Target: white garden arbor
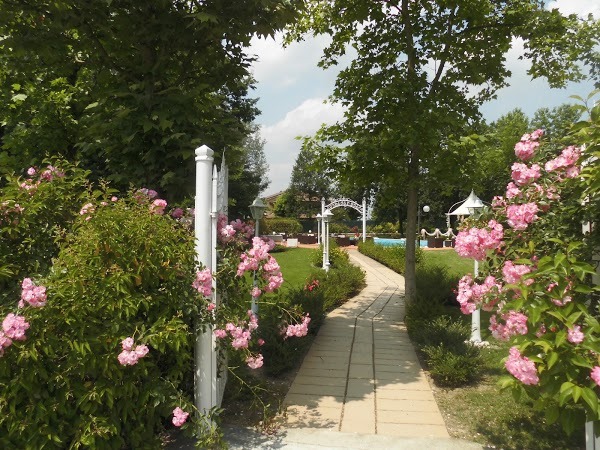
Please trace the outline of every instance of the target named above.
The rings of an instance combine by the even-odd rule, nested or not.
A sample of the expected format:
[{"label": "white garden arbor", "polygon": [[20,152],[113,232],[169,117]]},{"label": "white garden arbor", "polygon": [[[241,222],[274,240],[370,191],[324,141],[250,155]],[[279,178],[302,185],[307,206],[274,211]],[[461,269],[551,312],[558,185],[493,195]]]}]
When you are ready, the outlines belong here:
[{"label": "white garden arbor", "polygon": [[326,205],[325,197],[321,199],[321,214],[317,215],[318,225],[318,242],[323,245],[323,267],[327,272],[329,269],[329,220],[332,215],[332,210],[339,207],[346,207],[354,209],[360,213],[362,218],[362,239],[364,243],[366,239],[366,220],[367,215],[366,198],[363,197],[362,206],[350,199],[346,198],[335,199],[330,203]]}]

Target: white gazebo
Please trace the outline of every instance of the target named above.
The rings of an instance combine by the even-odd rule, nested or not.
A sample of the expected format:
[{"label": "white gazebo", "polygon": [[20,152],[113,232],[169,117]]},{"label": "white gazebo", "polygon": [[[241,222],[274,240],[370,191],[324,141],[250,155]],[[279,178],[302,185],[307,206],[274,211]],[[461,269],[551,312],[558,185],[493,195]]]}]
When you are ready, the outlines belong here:
[{"label": "white gazebo", "polygon": [[473,190],[472,190],[468,197],[463,202],[458,202],[451,206],[449,210],[446,214],[447,218],[447,225],[450,229],[450,216],[467,216],[471,215],[473,210],[481,210],[485,205],[483,201],[477,197]]}]

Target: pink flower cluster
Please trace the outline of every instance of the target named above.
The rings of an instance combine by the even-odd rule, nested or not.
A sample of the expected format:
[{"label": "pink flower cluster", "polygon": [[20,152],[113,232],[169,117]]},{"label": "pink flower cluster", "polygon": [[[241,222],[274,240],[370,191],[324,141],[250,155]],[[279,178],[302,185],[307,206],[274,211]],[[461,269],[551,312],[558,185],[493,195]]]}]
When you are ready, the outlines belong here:
[{"label": "pink flower cluster", "polygon": [[528,225],[538,219],[537,212],[539,212],[539,208],[534,202],[529,203],[510,205],[506,208],[507,222],[513,229],[518,231],[527,229]]},{"label": "pink flower cluster", "polygon": [[308,313],[307,313],[300,324],[292,324],[288,325],[285,331],[285,340],[289,337],[302,337],[307,335],[308,331],[308,326],[311,320]]},{"label": "pink flower cluster", "polygon": [[455,245],[456,252],[461,256],[479,260],[484,260],[487,249],[494,249],[499,248],[502,243],[503,235],[503,226],[494,220],[490,220],[488,223],[489,230],[486,228],[481,229],[474,227],[468,230],[459,232],[456,238]]},{"label": "pink flower cluster", "polygon": [[581,155],[581,151],[578,147],[570,146],[562,150],[561,155],[554,159],[545,163],[545,170],[548,172],[560,171],[565,170],[565,174],[567,178],[573,178],[579,175],[580,169],[576,164]]},{"label": "pink flower cluster", "polygon": [[259,355],[255,357],[253,356],[249,356],[246,360],[247,365],[252,369],[256,369],[262,367],[264,362],[263,360],[263,356],[264,355],[260,354]]},{"label": "pink flower cluster", "polygon": [[10,313],[5,318],[2,323],[2,331],[0,331],[0,356],[4,355],[4,349],[12,345],[13,340],[24,341],[26,338],[25,332],[30,326],[23,316],[21,316]]},{"label": "pink flower cluster", "polygon": [[536,141],[544,134],[543,130],[539,129],[532,133],[523,135],[520,141],[515,146],[515,154],[520,160],[526,161],[530,159],[534,156],[535,152],[539,146],[539,142]]},{"label": "pink flower cluster", "polygon": [[85,220],[88,221],[90,220],[95,210],[95,206],[91,203],[86,203],[81,209],[79,213],[80,215],[85,216]]},{"label": "pink flower cluster", "polygon": [[568,341],[574,344],[578,344],[582,342],[583,342],[584,338],[585,337],[583,332],[581,331],[581,327],[578,325],[574,325],[573,328],[568,329],[568,338],[567,336]]},{"label": "pink flower cluster", "polygon": [[151,200],[157,197],[158,195],[157,191],[150,189],[144,188],[140,188],[142,189],[137,190],[135,194],[134,195],[134,199],[139,202],[148,201],[146,200]]},{"label": "pink flower cluster", "polygon": [[195,280],[193,281],[192,286],[205,297],[207,298],[211,297],[212,293],[212,276],[211,272],[209,268],[206,268],[200,271],[197,271]]},{"label": "pink flower cluster", "polygon": [[167,205],[166,201],[162,199],[157,199],[152,202],[152,203],[149,208],[151,213],[159,215],[163,215],[165,209]]},{"label": "pink flower cluster", "polygon": [[517,186],[512,182],[510,182],[507,186],[506,193],[506,197],[507,199],[511,199],[516,197],[520,197],[522,194],[522,192],[518,186]]},{"label": "pink flower cluster", "polygon": [[526,164],[520,163],[514,163],[512,167],[512,179],[517,185],[522,186],[529,184],[534,181],[538,179],[541,175],[541,167],[537,164],[533,164],[530,168]]},{"label": "pink flower cluster", "polygon": [[[279,264],[268,252],[272,249],[274,244],[271,240],[266,242],[257,236],[253,240],[253,244],[252,248],[240,256],[241,261],[238,266],[237,276],[241,276],[247,271],[255,271],[259,270],[261,266],[261,262],[265,261],[262,265],[263,274],[262,275],[263,279],[268,283],[264,288],[264,292],[272,292],[279,288],[284,281],[282,275]],[[257,291],[254,287],[251,292],[252,296],[256,298]]]},{"label": "pink flower cluster", "polygon": [[280,267],[276,261],[273,257],[269,255],[268,261],[263,267],[264,272],[262,277],[267,281],[267,285],[264,288],[265,292],[273,292],[279,288],[283,283],[284,279],[280,270]]},{"label": "pink flower cluster", "polygon": [[132,337],[128,337],[122,341],[122,352],[118,356],[118,360],[120,364],[124,366],[137,364],[138,360],[146,356],[149,352],[149,348],[145,345],[141,344],[134,347],[134,341]]},{"label": "pink flower cluster", "polygon": [[[511,261],[506,261],[502,269],[503,277],[505,282],[509,284],[514,284],[519,283],[523,275],[531,272],[531,268],[527,265],[516,265]],[[525,280],[525,284],[530,285],[534,281],[531,279]]]},{"label": "pink flower cluster", "polygon": [[[60,178],[64,177],[65,176],[64,172],[63,172],[51,165],[48,165],[46,169],[41,173],[40,178],[47,181],[52,181],[55,177]],[[31,169],[34,169],[34,173],[35,175],[35,170],[34,168],[30,168],[29,170],[28,168],[28,173],[31,177],[32,174],[30,174]]]},{"label": "pink flower cluster", "polygon": [[595,366],[592,370],[590,376],[590,377],[596,384],[596,385],[600,386],[600,366]]},{"label": "pink flower cluster", "polygon": [[252,336],[252,332],[258,328],[258,317],[249,309],[247,313],[249,318],[247,328],[245,328],[246,323],[244,321],[240,326],[230,322],[226,324],[225,329],[215,329],[213,332],[216,338],[223,339],[227,337],[228,333],[232,339],[231,344],[234,349],[248,348],[249,342]]},{"label": "pink flower cluster", "polygon": [[527,334],[528,329],[527,326],[527,321],[528,317],[524,314],[512,310],[504,314],[500,317],[505,321],[505,325],[498,323],[495,315],[490,317],[490,326],[489,328],[495,338],[506,342],[510,337],[518,334],[523,335]]},{"label": "pink flower cluster", "polygon": [[217,234],[218,240],[222,243],[228,243],[234,241],[246,241],[251,238],[254,233],[254,228],[238,219],[227,225],[227,216],[220,214],[217,221]]},{"label": "pink flower cluster", "polygon": [[34,181],[30,179],[27,179],[19,185],[21,189],[25,190],[31,194],[35,193],[35,192],[40,184],[40,180]]},{"label": "pink flower cluster", "polygon": [[535,364],[526,357],[522,356],[517,347],[511,347],[508,358],[505,364],[506,369],[516,378],[526,385],[535,385],[539,383],[539,379],[535,365]]},{"label": "pink flower cluster", "polygon": [[481,305],[483,310],[490,311],[497,302],[497,296],[489,296],[487,295],[494,292],[497,294],[501,288],[493,276],[486,277],[483,284],[477,284],[470,275],[465,275],[460,279],[458,287],[457,300],[459,302],[462,314],[471,314]]},{"label": "pink flower cluster", "polygon": [[30,278],[25,278],[22,283],[22,288],[21,299],[18,304],[19,308],[25,307],[25,302],[34,307],[41,307],[45,306],[47,298],[46,291],[46,287],[42,286],[36,286]]},{"label": "pink flower cluster", "polygon": [[0,222],[1,224],[4,218],[8,223],[12,222],[12,224],[16,225],[19,223],[19,219],[14,217],[11,219],[11,214],[21,214],[24,210],[24,208],[20,206],[20,204],[13,201],[5,201],[0,204]]},{"label": "pink flower cluster", "polygon": [[173,411],[173,417],[172,421],[173,425],[177,426],[178,427],[182,426],[187,420],[189,413],[183,411],[180,407],[176,407]]}]

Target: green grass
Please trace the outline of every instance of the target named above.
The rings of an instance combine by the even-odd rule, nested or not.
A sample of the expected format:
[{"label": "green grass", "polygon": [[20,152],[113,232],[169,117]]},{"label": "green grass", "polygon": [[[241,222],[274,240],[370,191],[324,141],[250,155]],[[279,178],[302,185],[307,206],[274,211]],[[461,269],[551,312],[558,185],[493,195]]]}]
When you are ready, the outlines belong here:
[{"label": "green grass", "polygon": [[439,250],[423,251],[423,264],[432,265],[441,265],[447,267],[450,275],[455,275],[460,277],[468,273],[473,273],[474,261],[470,259],[464,258],[459,256],[454,249],[449,249],[447,250]]},{"label": "green grass", "polygon": [[283,287],[301,287],[305,285],[308,277],[315,269],[311,261],[314,254],[317,250],[308,248],[290,248],[283,252],[277,253],[273,255],[279,264],[283,275],[284,281]]}]

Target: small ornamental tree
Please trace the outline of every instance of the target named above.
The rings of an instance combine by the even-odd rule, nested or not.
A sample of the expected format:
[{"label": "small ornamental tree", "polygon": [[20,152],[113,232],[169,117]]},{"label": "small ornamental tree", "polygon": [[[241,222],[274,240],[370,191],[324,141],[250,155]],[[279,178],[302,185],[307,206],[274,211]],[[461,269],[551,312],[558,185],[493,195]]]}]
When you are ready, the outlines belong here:
[{"label": "small ornamental tree", "polygon": [[[512,389],[516,396],[523,394],[532,400],[535,408],[544,412],[549,423],[560,419],[563,428],[570,433],[585,420],[599,420],[598,387],[600,383],[600,328],[598,308],[598,287],[591,281],[596,269],[591,263],[593,251],[597,251],[599,211],[587,210],[589,203],[596,205],[600,197],[600,185],[589,182],[597,176],[599,160],[593,158],[599,143],[598,124],[600,105],[591,110],[591,121],[577,124],[575,138],[583,137],[586,144],[580,147],[568,146],[557,152],[544,146],[542,129],[526,135],[515,146],[516,161],[512,166],[512,181],[508,184],[505,196],[494,198],[492,207],[475,220],[471,220],[456,238],[456,251],[462,256],[483,261],[480,280],[468,275],[462,278],[458,288],[458,300],[464,313],[470,313],[479,308],[492,312],[489,329],[494,337],[513,344],[504,365],[511,375],[502,380],[502,387]],[[582,222],[596,220],[595,228],[585,234],[582,230]]]}]

